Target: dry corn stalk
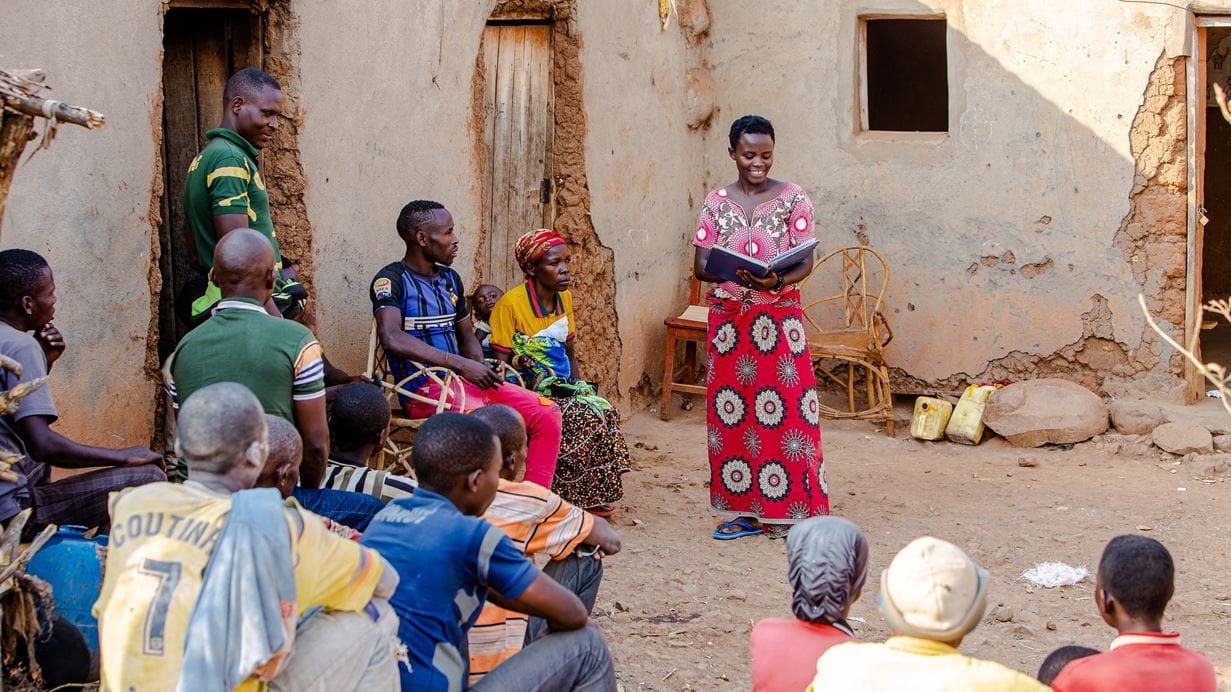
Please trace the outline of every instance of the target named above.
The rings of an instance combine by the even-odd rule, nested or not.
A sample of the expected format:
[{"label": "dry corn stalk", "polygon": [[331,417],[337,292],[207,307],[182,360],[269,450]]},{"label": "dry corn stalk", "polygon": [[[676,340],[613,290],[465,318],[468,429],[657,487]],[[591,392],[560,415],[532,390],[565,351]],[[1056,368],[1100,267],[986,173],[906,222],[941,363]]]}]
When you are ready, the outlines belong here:
[{"label": "dry corn stalk", "polygon": [[[45,581],[25,573],[25,566],[57,530],[56,525],[48,525],[24,550],[20,550],[21,534],[33,511],[27,507],[12,518],[0,537],[0,645],[5,666],[10,665],[17,653],[19,644],[23,642],[31,681],[36,685],[42,685],[41,671],[35,659],[33,645],[36,635],[42,630],[37,607],[41,603],[48,614],[54,606],[52,589]],[[0,415],[11,415],[18,410],[21,400],[45,384],[46,377],[21,383],[4,392],[0,392]],[[24,457],[21,453],[0,449],[0,481],[15,483],[19,480],[18,474],[10,467]],[[19,362],[0,354],[0,368],[20,378],[23,373]]]},{"label": "dry corn stalk", "polygon": [[105,116],[95,111],[44,98],[41,91],[48,88],[46,84],[34,80],[15,72],[0,70],[0,105],[27,115],[46,118],[50,121],[62,121],[93,129],[105,125]]},{"label": "dry corn stalk", "polygon": [[33,649],[34,637],[43,629],[38,617],[37,605],[41,603],[48,614],[54,606],[53,590],[45,581],[25,573],[27,563],[57,531],[56,525],[48,525],[24,550],[20,549],[20,536],[33,511],[28,508],[18,512],[0,536],[0,599],[0,623],[3,629],[0,633],[0,647],[6,667],[12,663],[20,643],[24,642],[31,680],[37,685],[41,683],[41,671],[35,661]]}]

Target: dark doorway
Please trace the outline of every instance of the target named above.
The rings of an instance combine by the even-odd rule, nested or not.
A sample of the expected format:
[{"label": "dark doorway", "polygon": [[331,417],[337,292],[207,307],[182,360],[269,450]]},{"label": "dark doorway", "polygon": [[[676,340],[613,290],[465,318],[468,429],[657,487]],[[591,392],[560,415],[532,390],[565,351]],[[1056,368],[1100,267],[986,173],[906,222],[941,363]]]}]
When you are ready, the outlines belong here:
[{"label": "dark doorway", "polygon": [[[1231,299],[1231,184],[1231,124],[1223,117],[1213,96],[1213,84],[1221,83],[1225,89],[1231,89],[1231,28],[1209,28],[1204,39],[1207,95],[1205,112],[1203,181],[1201,187],[1207,223],[1204,227],[1201,263],[1202,302]],[[1205,360],[1231,366],[1231,325],[1206,313],[1200,341],[1202,354]]]},{"label": "dark doorway", "polygon": [[163,174],[162,221],[159,234],[162,284],[159,299],[159,359],[164,362],[187,329],[176,316],[176,297],[187,281],[203,273],[197,259],[195,245],[182,208],[182,190],[188,167],[205,143],[205,132],[219,125],[223,107],[223,91],[228,77],[240,68],[263,67],[262,16],[243,9],[224,9],[177,8],[173,6],[164,17],[163,108]]}]

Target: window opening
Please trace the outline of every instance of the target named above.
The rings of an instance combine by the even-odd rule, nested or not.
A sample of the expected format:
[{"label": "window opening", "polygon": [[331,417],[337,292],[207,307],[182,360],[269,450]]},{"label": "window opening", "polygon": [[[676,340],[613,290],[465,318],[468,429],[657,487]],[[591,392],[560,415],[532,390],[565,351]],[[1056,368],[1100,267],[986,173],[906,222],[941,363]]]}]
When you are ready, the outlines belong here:
[{"label": "window opening", "polygon": [[862,20],[863,102],[861,106],[862,129],[873,131],[927,132],[947,132],[949,128],[949,101],[946,36],[947,24],[943,16],[922,18],[866,18]]}]

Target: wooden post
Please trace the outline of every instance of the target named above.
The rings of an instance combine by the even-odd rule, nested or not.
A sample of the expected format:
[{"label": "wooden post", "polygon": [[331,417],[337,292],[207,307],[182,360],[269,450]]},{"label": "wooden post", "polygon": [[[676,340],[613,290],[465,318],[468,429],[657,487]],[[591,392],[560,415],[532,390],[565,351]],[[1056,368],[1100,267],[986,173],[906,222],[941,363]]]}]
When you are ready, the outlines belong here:
[{"label": "wooden post", "polygon": [[6,110],[0,107],[0,230],[2,226],[6,199],[11,186],[16,167],[28,141],[34,136],[33,117],[27,115]]},{"label": "wooden post", "polygon": [[15,170],[27,143],[35,136],[34,118],[53,118],[57,122],[67,122],[92,129],[104,125],[105,119],[103,115],[94,111],[42,98],[37,95],[47,75],[41,70],[0,70],[0,223],[2,223],[4,208]]}]

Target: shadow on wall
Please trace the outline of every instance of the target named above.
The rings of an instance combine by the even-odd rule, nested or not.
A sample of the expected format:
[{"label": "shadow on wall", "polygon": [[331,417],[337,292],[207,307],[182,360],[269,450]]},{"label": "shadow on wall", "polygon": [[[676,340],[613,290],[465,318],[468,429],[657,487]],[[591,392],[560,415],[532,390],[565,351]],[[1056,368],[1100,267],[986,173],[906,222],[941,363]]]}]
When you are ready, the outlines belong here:
[{"label": "shadow on wall", "polygon": [[[1169,325],[1182,324],[1184,307],[1186,195],[1184,58],[1167,58],[1163,42],[1169,9],[1042,0],[1008,9],[997,3],[885,0],[875,10],[896,15],[945,15],[948,89],[948,133],[862,132],[858,107],[860,14],[870,7],[852,0],[817,5],[780,1],[752,6],[732,0],[710,0],[715,15],[711,56],[723,115],[707,146],[717,171],[725,171],[725,123],[745,112],[760,112],[774,120],[780,138],[776,174],[801,183],[814,199],[823,252],[849,244],[867,243],[884,253],[892,271],[887,314],[897,335],[887,354],[902,391],[958,388],[973,380],[1061,376],[1105,392],[1182,390],[1179,360],[1147,328],[1136,305],[1137,293],[1145,293],[1153,313]],[[816,276],[809,285],[810,298],[833,292],[837,276]],[[867,48],[909,54],[920,47],[882,41]],[[746,32],[761,35],[757,52],[741,42]],[[869,66],[884,57],[869,54]]]}]

